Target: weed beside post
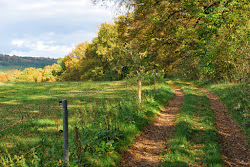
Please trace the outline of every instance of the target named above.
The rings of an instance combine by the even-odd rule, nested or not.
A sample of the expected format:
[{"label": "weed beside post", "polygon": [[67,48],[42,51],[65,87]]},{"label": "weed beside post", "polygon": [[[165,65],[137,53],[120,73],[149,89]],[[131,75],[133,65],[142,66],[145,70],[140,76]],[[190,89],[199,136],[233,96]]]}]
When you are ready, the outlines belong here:
[{"label": "weed beside post", "polygon": [[75,139],[77,154],[78,158],[80,161],[81,163],[81,155],[82,151],[80,138],[80,134],[77,127],[73,128],[75,129]]}]

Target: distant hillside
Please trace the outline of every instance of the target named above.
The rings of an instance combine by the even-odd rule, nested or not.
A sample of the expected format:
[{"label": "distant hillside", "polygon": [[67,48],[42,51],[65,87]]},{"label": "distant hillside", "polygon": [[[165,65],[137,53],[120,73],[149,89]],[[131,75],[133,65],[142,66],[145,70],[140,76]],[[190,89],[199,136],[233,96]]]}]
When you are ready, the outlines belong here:
[{"label": "distant hillside", "polygon": [[0,70],[1,72],[5,72],[12,69],[24,70],[25,68],[32,67],[39,68],[43,68],[48,65],[51,65],[57,62],[58,59],[44,58],[30,57],[26,57],[12,56],[0,54]]}]

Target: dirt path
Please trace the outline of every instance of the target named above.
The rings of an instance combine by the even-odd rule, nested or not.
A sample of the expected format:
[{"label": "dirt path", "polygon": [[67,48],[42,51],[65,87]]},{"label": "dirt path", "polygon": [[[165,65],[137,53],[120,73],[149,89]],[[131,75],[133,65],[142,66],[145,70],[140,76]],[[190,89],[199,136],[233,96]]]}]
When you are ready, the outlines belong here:
[{"label": "dirt path", "polygon": [[180,88],[171,82],[168,82],[171,87],[176,91],[176,95],[173,99],[169,101],[166,107],[159,115],[152,124],[148,126],[143,134],[139,136],[130,148],[124,154],[121,162],[121,166],[126,167],[138,166],[136,167],[145,166],[157,166],[160,162],[160,158],[159,154],[164,150],[165,144],[166,139],[171,137],[176,124],[175,119],[178,109],[182,106],[183,100],[184,95]]},{"label": "dirt path", "polygon": [[222,149],[222,153],[221,151],[223,161],[225,166],[234,166],[241,167],[245,166],[249,167],[250,165],[250,155],[246,141],[240,129],[237,125],[228,111],[224,103],[214,95],[210,92],[205,89],[192,84],[190,84],[198,88],[206,94],[210,101],[211,108],[214,110],[216,121],[217,130],[219,134],[219,138]]}]

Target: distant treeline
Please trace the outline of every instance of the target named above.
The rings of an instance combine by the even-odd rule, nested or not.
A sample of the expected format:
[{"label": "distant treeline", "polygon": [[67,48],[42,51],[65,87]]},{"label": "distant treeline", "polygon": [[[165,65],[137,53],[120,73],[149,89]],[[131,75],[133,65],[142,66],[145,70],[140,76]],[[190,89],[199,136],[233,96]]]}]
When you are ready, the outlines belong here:
[{"label": "distant treeline", "polygon": [[32,67],[39,68],[43,68],[48,65],[51,65],[57,62],[57,59],[45,58],[30,57],[26,57],[12,56],[0,54],[0,71],[2,72],[6,72],[13,69],[22,70],[23,70],[26,68]]}]

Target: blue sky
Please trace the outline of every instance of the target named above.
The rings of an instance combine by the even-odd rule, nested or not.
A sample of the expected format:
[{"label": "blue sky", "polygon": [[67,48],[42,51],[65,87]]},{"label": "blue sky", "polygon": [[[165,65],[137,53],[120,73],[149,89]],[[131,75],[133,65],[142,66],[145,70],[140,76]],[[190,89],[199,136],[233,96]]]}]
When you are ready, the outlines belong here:
[{"label": "blue sky", "polygon": [[57,58],[65,56],[73,49],[75,45],[86,40],[91,41],[97,34],[99,24],[106,22],[111,22],[115,16],[114,12],[100,5],[93,5],[91,0],[0,0],[0,54],[5,54],[22,56],[43,57]]}]

